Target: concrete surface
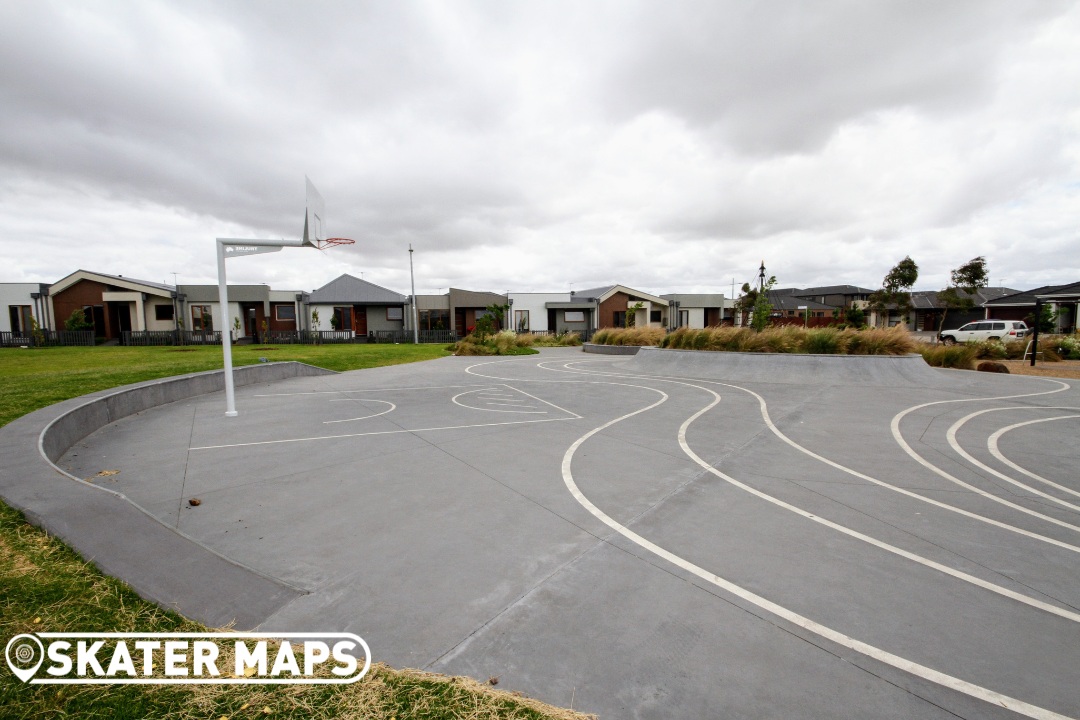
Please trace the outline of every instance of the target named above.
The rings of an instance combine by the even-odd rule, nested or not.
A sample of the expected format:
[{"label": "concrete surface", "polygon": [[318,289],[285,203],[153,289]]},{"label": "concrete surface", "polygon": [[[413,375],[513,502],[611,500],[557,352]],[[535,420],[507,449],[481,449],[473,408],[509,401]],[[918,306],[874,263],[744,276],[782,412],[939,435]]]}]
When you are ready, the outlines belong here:
[{"label": "concrete surface", "polygon": [[[228,557],[250,582],[273,582],[279,594],[244,616],[263,631],[353,631],[367,639],[376,659],[448,673],[501,678],[498,686],[612,718],[810,717],[985,718],[1080,717],[1080,479],[1077,473],[1080,396],[1066,381],[929,369],[911,359],[746,356],[646,350],[631,358],[586,356],[580,349],[545,349],[541,355],[510,359],[460,358],[249,386],[238,390],[239,418],[226,418],[220,392],[183,399],[108,423],[75,445],[57,461],[66,472],[117,492],[176,533],[172,549],[148,548],[178,579],[208,584],[207,597],[179,609],[197,618],[216,590],[223,605],[240,609],[246,587],[217,587],[217,575],[191,571],[183,557]],[[2,488],[46,523],[91,490],[82,483],[27,482],[5,470]],[[68,538],[95,535],[101,560],[140,540],[147,527],[118,506],[95,509],[97,523],[70,528]],[[116,573],[142,590],[155,568],[121,564]],[[23,446],[3,435],[5,460]]]}]

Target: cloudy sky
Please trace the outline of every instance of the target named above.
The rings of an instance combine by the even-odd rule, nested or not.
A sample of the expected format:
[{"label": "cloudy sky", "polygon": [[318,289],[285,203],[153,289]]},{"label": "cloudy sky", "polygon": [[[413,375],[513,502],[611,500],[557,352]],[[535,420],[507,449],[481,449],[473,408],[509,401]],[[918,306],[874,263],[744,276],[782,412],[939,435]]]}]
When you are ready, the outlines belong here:
[{"label": "cloudy sky", "polygon": [[919,289],[942,288],[951,269],[979,254],[987,257],[993,284],[1019,288],[1080,280],[1080,3],[995,0],[652,1],[418,2],[62,2],[6,0],[0,14],[0,281],[54,281],[79,268],[162,282],[215,282],[214,237],[298,238],[302,231],[307,174],[325,197],[328,234],[353,238],[356,246],[322,252],[304,249],[229,261],[230,280],[311,291],[345,271],[408,294],[408,245],[415,247],[417,292],[444,292],[448,286],[500,291],[558,291],[616,283],[654,292],[727,292],[755,276],[762,258],[783,287],[849,283],[877,288],[891,266],[908,254],[920,265]]}]

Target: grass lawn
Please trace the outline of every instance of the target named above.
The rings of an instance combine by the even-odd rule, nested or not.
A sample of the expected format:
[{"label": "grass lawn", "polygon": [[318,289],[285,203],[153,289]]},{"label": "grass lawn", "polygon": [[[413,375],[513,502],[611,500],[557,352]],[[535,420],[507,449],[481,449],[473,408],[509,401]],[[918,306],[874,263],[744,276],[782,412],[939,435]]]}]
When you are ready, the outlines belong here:
[{"label": "grass lawn", "polygon": [[[17,681],[3,662],[0,671],[0,716],[7,718],[275,718],[470,719],[542,719],[588,717],[499,690],[466,678],[449,678],[413,670],[396,670],[376,663],[362,681],[345,686],[234,686],[224,685],[30,686]],[[0,502],[0,641],[4,646],[13,635],[31,632],[201,632],[207,628],[144,600],[122,583],[100,573],[62,542],[29,525],[21,514]],[[94,348],[0,349],[0,425],[41,407],[97,390],[155,378],[222,367],[221,347],[157,348]],[[301,361],[336,370],[360,369],[447,356],[444,345],[379,345],[234,347],[234,365],[258,363],[258,358]]]},{"label": "grass lawn", "polygon": [[[63,347],[28,349],[8,348],[0,349],[0,426],[24,414],[69,398],[125,384],[199,371],[221,369],[224,363],[221,346],[175,347],[102,347]],[[432,359],[449,355],[444,345],[378,344],[337,344],[327,345],[235,346],[232,352],[234,366],[256,364],[262,356],[271,361],[294,360],[337,371],[360,369]]]}]

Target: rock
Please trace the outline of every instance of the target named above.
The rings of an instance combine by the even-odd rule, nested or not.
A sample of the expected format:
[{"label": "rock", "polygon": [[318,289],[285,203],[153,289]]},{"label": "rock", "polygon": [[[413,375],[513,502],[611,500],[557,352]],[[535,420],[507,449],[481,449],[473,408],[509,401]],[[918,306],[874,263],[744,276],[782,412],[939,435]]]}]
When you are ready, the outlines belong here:
[{"label": "rock", "polygon": [[201,505],[201,500],[197,498],[193,498],[189,499],[189,505],[194,506],[192,507]]},{"label": "rock", "polygon": [[1010,372],[1007,366],[1002,363],[993,361],[983,361],[978,363],[976,369],[977,371],[1009,374]]}]

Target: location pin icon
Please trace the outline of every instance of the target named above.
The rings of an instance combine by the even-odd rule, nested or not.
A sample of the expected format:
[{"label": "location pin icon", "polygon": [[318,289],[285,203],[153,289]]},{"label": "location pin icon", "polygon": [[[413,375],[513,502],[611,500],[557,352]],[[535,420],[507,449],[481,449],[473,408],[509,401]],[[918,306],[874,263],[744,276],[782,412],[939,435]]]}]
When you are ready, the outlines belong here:
[{"label": "location pin icon", "polygon": [[12,638],[7,645],[5,653],[8,665],[14,674],[23,682],[27,682],[36,672],[43,662],[44,656],[44,649],[42,644],[36,636],[28,634],[22,634]]}]

